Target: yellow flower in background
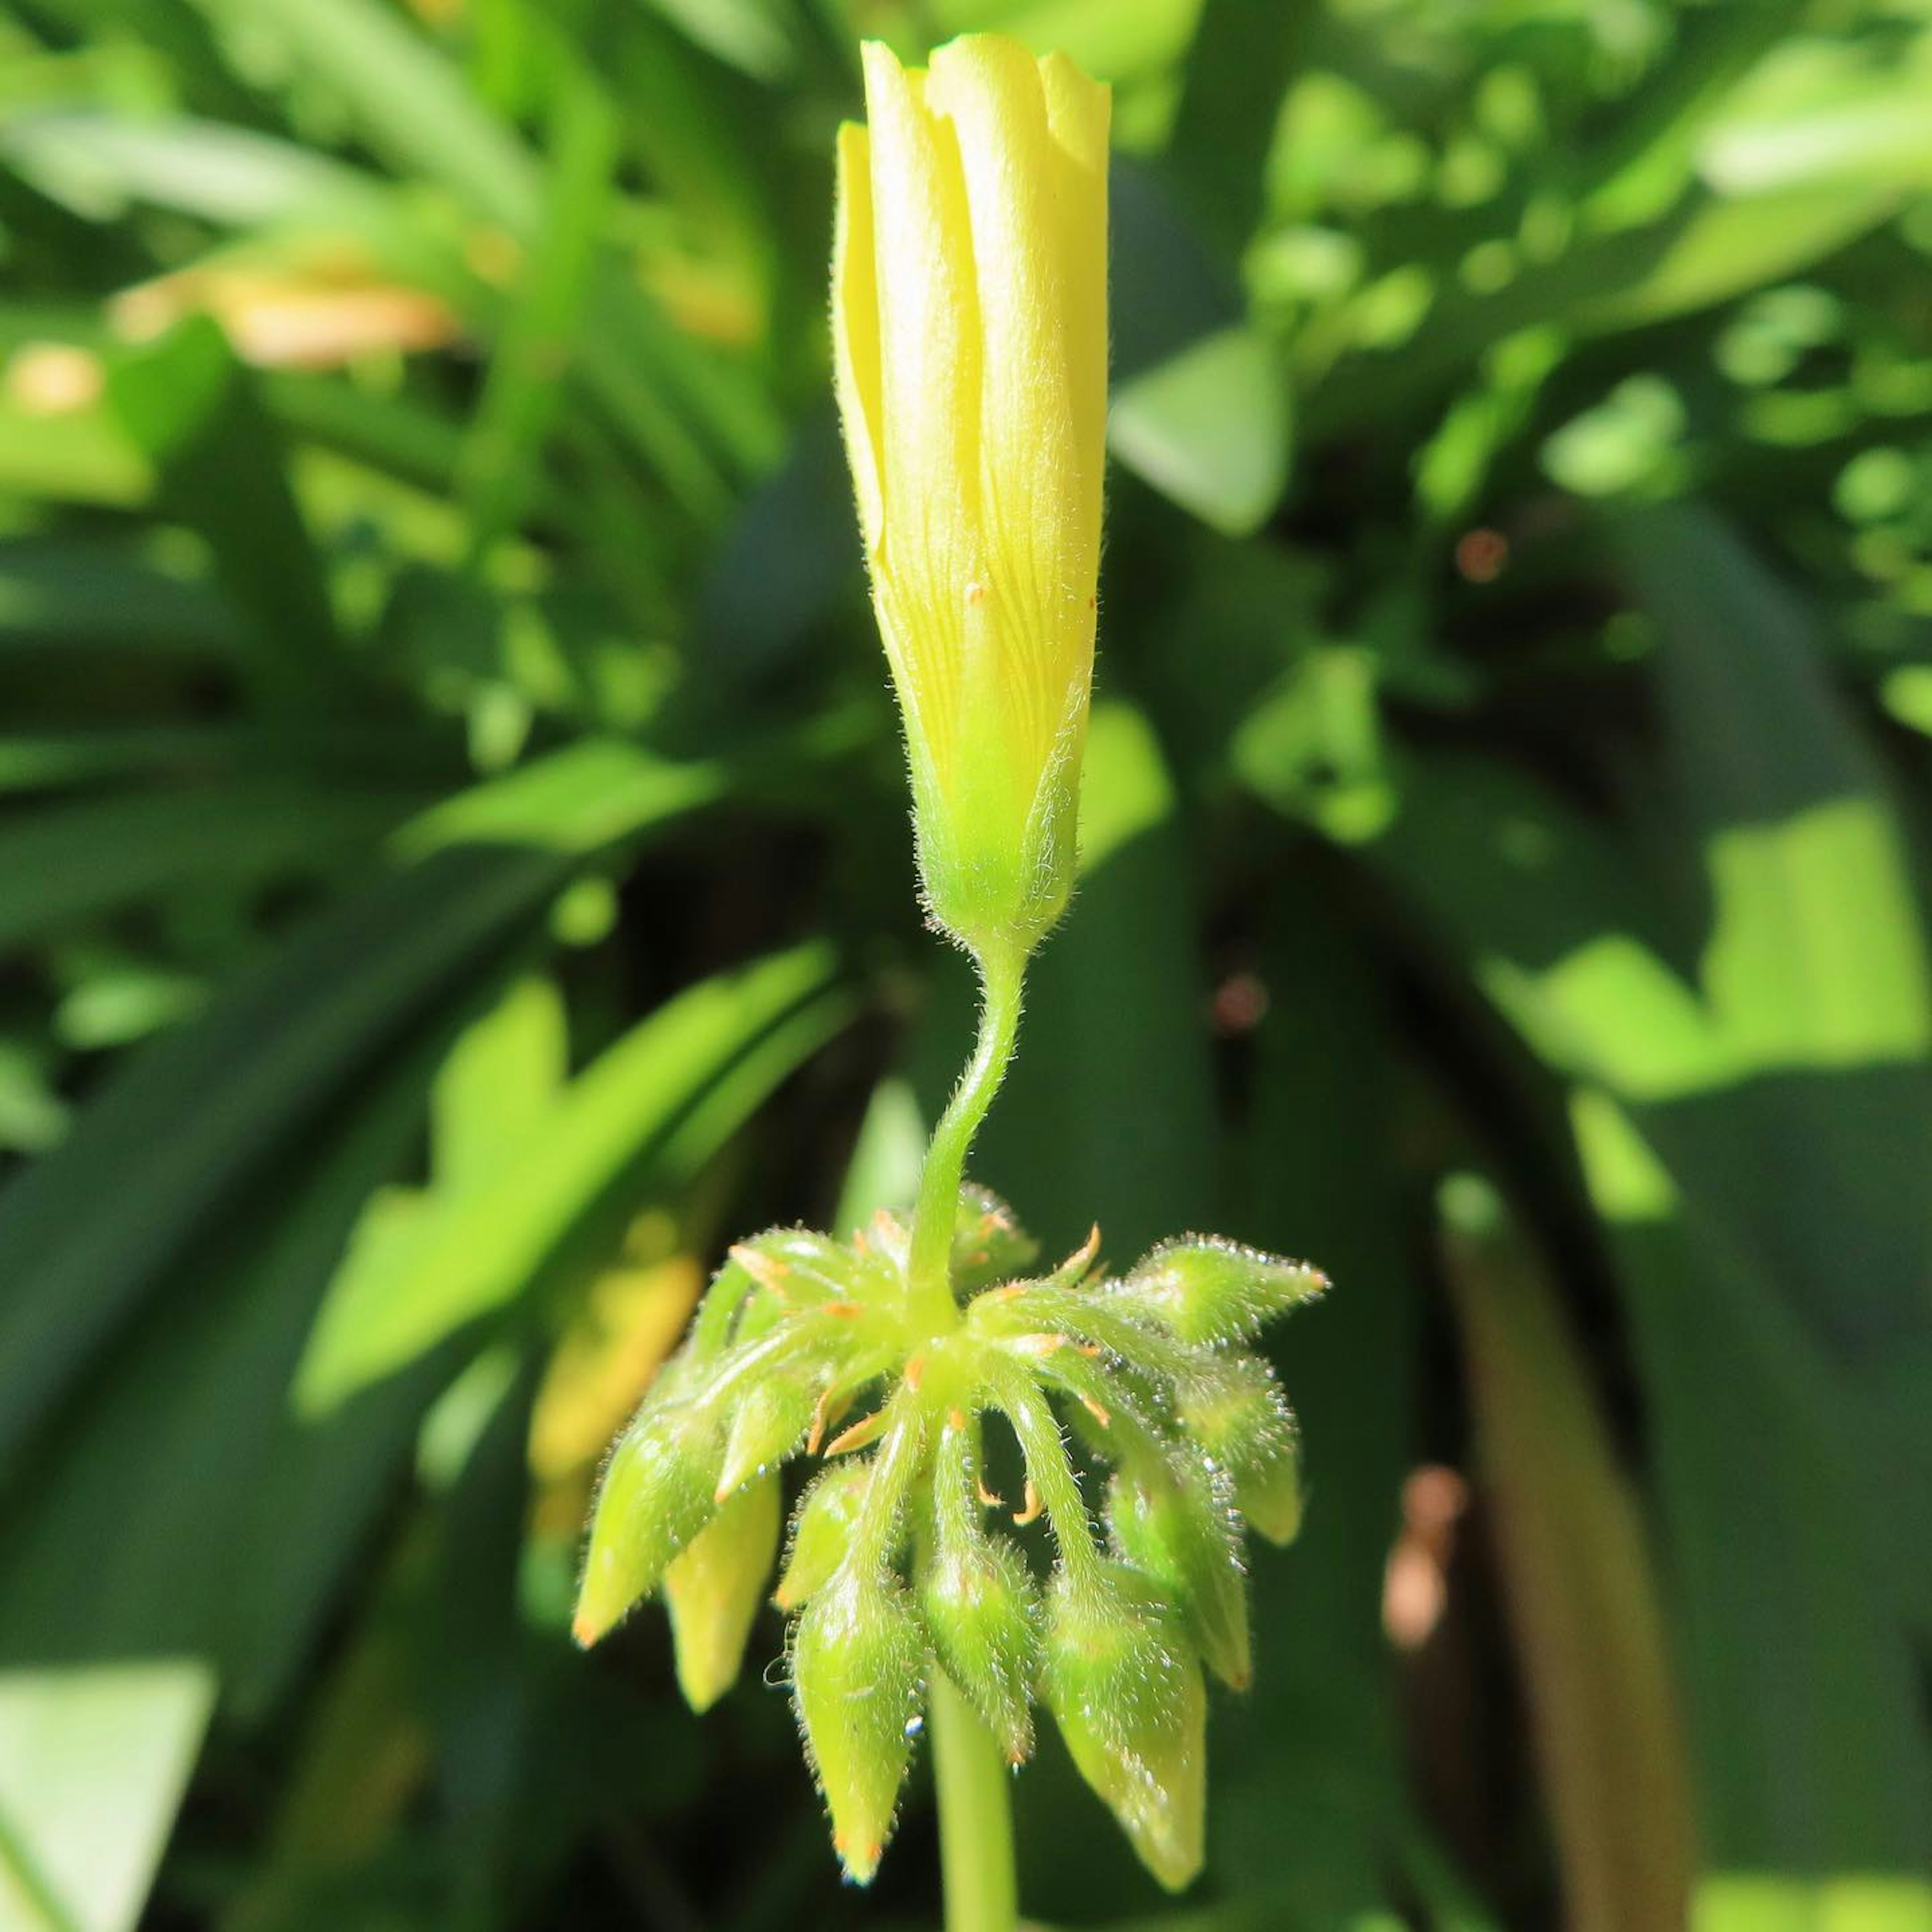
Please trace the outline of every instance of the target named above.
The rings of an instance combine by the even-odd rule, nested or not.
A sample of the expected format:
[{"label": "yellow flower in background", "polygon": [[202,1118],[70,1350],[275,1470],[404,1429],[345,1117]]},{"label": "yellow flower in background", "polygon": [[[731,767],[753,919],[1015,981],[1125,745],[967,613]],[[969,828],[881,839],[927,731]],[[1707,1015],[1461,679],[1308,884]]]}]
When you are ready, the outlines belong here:
[{"label": "yellow flower in background", "polygon": [[937,921],[973,950],[1030,948],[1063,911],[1072,884],[1078,790],[1091,678],[1102,512],[1106,377],[1106,176],[1110,92],[1058,54],[1039,60],[1010,38],[975,34],[939,48],[926,70],[905,70],[881,44],[863,50],[868,127],[841,129],[833,290],[837,386],[880,626],[904,720],[926,898]]}]

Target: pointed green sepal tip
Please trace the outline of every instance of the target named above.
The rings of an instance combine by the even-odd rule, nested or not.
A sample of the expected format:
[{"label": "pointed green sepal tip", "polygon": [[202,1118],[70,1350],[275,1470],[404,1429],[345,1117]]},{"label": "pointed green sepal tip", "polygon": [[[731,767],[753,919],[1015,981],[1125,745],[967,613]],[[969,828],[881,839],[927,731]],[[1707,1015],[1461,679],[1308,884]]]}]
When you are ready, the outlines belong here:
[{"label": "pointed green sepal tip", "polygon": [[656,1587],[670,1564],[704,1527],[715,1511],[714,1492],[721,1448],[717,1430],[706,1418],[675,1406],[653,1410],[648,1406],[613,1450],[599,1485],[572,1630],[577,1643],[587,1648],[612,1628],[635,1604]]},{"label": "pointed green sepal tip", "polygon": [[767,1281],[795,1311],[832,1301],[854,1300],[874,1304],[894,1300],[901,1292],[901,1276],[895,1258],[868,1235],[848,1243],[812,1229],[794,1228],[775,1232],[760,1242],[771,1264]]},{"label": "pointed green sepal tip", "polygon": [[662,1585],[672,1626],[678,1683],[693,1711],[706,1711],[736,1682],[751,1630],[776,1555],[782,1512],[777,1478],[767,1475],[731,1497],[665,1570]]},{"label": "pointed green sepal tip", "polygon": [[1322,1271],[1214,1237],[1192,1236],[1162,1244],[1151,1252],[1120,1285],[1118,1291],[1183,1341],[1198,1344],[1225,1343],[1247,1339],[1274,1318],[1324,1293],[1328,1282]]},{"label": "pointed green sepal tip", "polygon": [[964,1535],[943,1522],[936,1547],[922,1582],[920,1604],[938,1660],[984,1720],[1010,1765],[1018,1766],[1030,1756],[1034,1744],[1030,1699],[1040,1665],[1038,1597],[1024,1562],[1013,1546],[978,1534]]},{"label": "pointed green sepal tip", "polygon": [[820,1391],[822,1378],[808,1368],[775,1370],[752,1383],[739,1403],[730,1424],[716,1492],[718,1502],[747,1484],[766,1474],[797,1448],[806,1436]]},{"label": "pointed green sepal tip", "polygon": [[880,1272],[877,1260],[831,1235],[807,1227],[772,1229],[747,1246],[761,1258],[752,1263],[763,1284],[806,1302],[826,1298],[842,1298],[862,1293],[866,1285],[877,1280]]},{"label": "pointed green sepal tip", "polygon": [[1175,1466],[1144,1468],[1117,1474],[1110,1486],[1108,1520],[1121,1558],[1154,1580],[1163,1597],[1182,1607],[1189,1629],[1210,1670],[1232,1689],[1245,1690],[1252,1682],[1252,1664],[1246,1580],[1231,1484],[1202,1458],[1176,1456]]},{"label": "pointed green sepal tip", "polygon": [[970,1183],[961,1190],[952,1253],[952,1276],[958,1292],[968,1295],[1014,1279],[1024,1273],[1038,1256],[1039,1244],[1019,1224],[1010,1207],[989,1190]]},{"label": "pointed green sepal tip", "polygon": [[1298,1454],[1292,1441],[1285,1455],[1253,1471],[1236,1483],[1235,1503],[1246,1521],[1268,1541],[1284,1547],[1298,1538],[1304,1521],[1304,1497]]},{"label": "pointed green sepal tip", "polygon": [[919,1618],[904,1590],[889,1573],[848,1564],[813,1596],[799,1621],[791,1660],[795,1702],[809,1757],[830,1815],[834,1848],[849,1879],[861,1885],[871,1882],[891,1832],[922,1706],[926,1646]]},{"label": "pointed green sepal tip", "polygon": [[1162,1602],[1151,1583],[1124,1565],[1110,1562],[1097,1580],[1058,1576],[1049,1602],[1042,1682],[1047,1700],[1080,1774],[1113,1813],[1142,1862],[1163,1887],[1178,1892],[1197,1876],[1204,1858],[1205,1694],[1199,1668],[1177,1614]]},{"label": "pointed green sepal tip", "polygon": [[780,1609],[791,1612],[801,1608],[830,1580],[844,1558],[862,1510],[869,1484],[871,1466],[868,1458],[855,1457],[832,1463],[808,1486],[794,1513],[790,1543],[773,1600]]},{"label": "pointed green sepal tip", "polygon": [[1292,1542],[1299,1531],[1304,1511],[1297,1431],[1293,1414],[1270,1366],[1254,1356],[1226,1357],[1181,1382],[1177,1389],[1177,1417],[1186,1437],[1232,1479],[1234,1504],[1252,1528],[1277,1546]]}]

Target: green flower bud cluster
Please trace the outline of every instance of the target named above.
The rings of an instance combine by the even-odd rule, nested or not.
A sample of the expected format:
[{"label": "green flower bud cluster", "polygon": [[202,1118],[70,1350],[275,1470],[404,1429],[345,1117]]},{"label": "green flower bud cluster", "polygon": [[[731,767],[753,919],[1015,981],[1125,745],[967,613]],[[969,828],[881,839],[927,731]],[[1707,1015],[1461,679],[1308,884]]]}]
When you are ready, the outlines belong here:
[{"label": "green flower bud cluster", "polygon": [[[934,1670],[956,1684],[1013,1766],[1031,1754],[1036,1703],[1052,1714],[1078,1767],[1157,1879],[1178,1889],[1202,1862],[1206,1670],[1238,1690],[1250,1678],[1244,1526],[1285,1542],[1299,1526],[1300,1493],[1294,1420],[1268,1366],[1246,1347],[1262,1324],[1326,1287],[1318,1271],[1212,1238],[1166,1244],[1121,1279],[1096,1267],[1099,1234],[1054,1272],[1028,1277],[1036,1250],[1000,1202],[970,1187],[962,1192],[951,1260],[953,1321],[936,1332],[908,1290],[908,1232],[886,1215],[846,1244],[807,1230],[776,1230],[735,1249],[701,1304],[690,1336],[610,1455],[596,1504],[574,1630],[592,1643],[644,1598],[662,1588],[671,1616],[680,1683],[694,1708],[707,1708],[734,1682],[778,1553],[780,1465],[800,1454],[823,1460],[796,1506],[775,1599],[794,1618],[789,1672],[807,1752],[830,1814],[835,1848],[852,1879],[869,1880],[889,1838]],[[1010,1436],[1020,1496],[1001,1498],[988,1484],[989,1438]],[[1052,1555],[1042,1576],[999,1519],[1046,1522]]]}]

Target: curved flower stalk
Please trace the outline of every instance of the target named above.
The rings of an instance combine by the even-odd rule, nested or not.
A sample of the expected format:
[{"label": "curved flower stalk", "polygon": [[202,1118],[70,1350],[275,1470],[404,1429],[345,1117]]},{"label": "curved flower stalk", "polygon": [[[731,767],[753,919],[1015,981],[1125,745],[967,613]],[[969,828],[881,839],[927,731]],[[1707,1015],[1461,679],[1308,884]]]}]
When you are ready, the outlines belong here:
[{"label": "curved flower stalk", "polygon": [[[970,1190],[961,1196],[950,1264],[962,1300],[952,1326],[932,1332],[907,1293],[908,1229],[885,1214],[848,1244],[807,1230],[776,1230],[735,1249],[702,1303],[690,1336],[611,1454],[597,1503],[574,1632],[587,1645],[659,1588],[670,1605],[680,1682],[694,1708],[708,1706],[738,1675],[752,1616],[776,1562],[779,1471],[795,1458],[821,1466],[796,1507],[776,1600],[795,1618],[790,1659],[797,1714],[848,1874],[869,1880],[887,1841],[934,1672],[946,1674],[1013,1766],[1031,1754],[1036,1704],[1046,1704],[1083,1774],[1164,1885],[1184,1886],[1202,1859],[1205,1670],[1238,1690],[1251,1674],[1243,1546],[1249,1508],[1266,1531],[1294,1530],[1282,1498],[1298,1494],[1294,1421],[1270,1370],[1246,1346],[1262,1324],[1326,1286],[1317,1270],[1205,1238],[1166,1244],[1118,1280],[1097,1264],[1098,1236],[1051,1274],[1020,1274],[1033,1249],[1002,1203]],[[1001,1431],[1016,1445],[1020,1494],[997,1496],[988,1484],[988,1437]],[[1047,1525],[1052,1552],[1042,1576],[1004,1526]]]},{"label": "curved flower stalk", "polygon": [[934,921],[974,956],[984,994],[977,1046],[929,1142],[910,1224],[885,1215],[846,1243],[807,1229],[777,1229],[732,1250],[676,1355],[611,1454],[596,1502],[574,1630],[589,1645],[658,1589],[670,1606],[681,1687],[701,1710],[733,1682],[778,1554],[782,1471],[801,1458],[821,1465],[797,1500],[775,1595],[793,1619],[790,1669],[797,1714],[846,1873],[869,1881],[889,1838],[916,1738],[930,1714],[950,1932],[1010,1932],[1016,1918],[1006,1766],[1028,1758],[1043,1705],[1083,1774],[1162,1884],[1186,1884],[1204,1856],[1205,1672],[1238,1690],[1252,1671],[1244,1553],[1246,1526],[1286,1542],[1300,1520],[1294,1425],[1271,1370],[1248,1346],[1262,1324],[1326,1286],[1318,1271],[1207,1237],[1166,1244],[1118,1280],[1098,1265],[1099,1234],[1054,1270],[1030,1273],[1036,1250],[1001,1202],[964,1182],[970,1147],[1015,1052],[1026,962],[1068,902],[1092,666],[1104,455],[1107,92],[1064,59],[977,35],[939,49],[922,72],[865,49],[868,128],[842,130],[833,304],[838,387],[877,614],[904,723],[923,894]]}]

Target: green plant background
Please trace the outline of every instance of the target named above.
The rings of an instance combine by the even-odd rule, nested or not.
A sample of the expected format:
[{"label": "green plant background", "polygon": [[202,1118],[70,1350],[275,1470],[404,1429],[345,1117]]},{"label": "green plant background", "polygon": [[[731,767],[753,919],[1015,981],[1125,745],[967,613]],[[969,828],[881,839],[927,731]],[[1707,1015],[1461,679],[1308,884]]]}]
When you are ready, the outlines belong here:
[{"label": "green plant background", "polygon": [[1192,1226],[1316,1258],[1338,1285],[1274,1343],[1304,1424],[1312,1496],[1302,1541],[1255,1562],[1258,1683],[1214,1712],[1208,1876],[1166,1908],[1054,1749],[1017,1786],[1023,1899],[1043,1922],[1214,1928],[1575,1926],[1728,1932],[1925,1932],[1932,1866],[1932,1013],[1923,911],[1932,718],[1932,14],[1914,0],[1672,6],[1644,0],[3,0],[0,51],[0,1924],[68,1931],[929,1924],[934,1843],[924,1783],[872,1894],[840,1891],[761,1624],[746,1684],[702,1723],[677,1703],[657,1612],[586,1659],[563,1634],[594,1460],[732,1235],[901,1201],[970,1018],[964,970],[916,923],[902,773],[828,396],[824,284],[832,129],[855,106],[857,34],[920,46],[983,25],[1066,50],[1117,86],[1112,503],[1082,893],[1034,976],[1022,1059],[975,1165],[1058,1249],[1098,1220],[1115,1260]]}]

